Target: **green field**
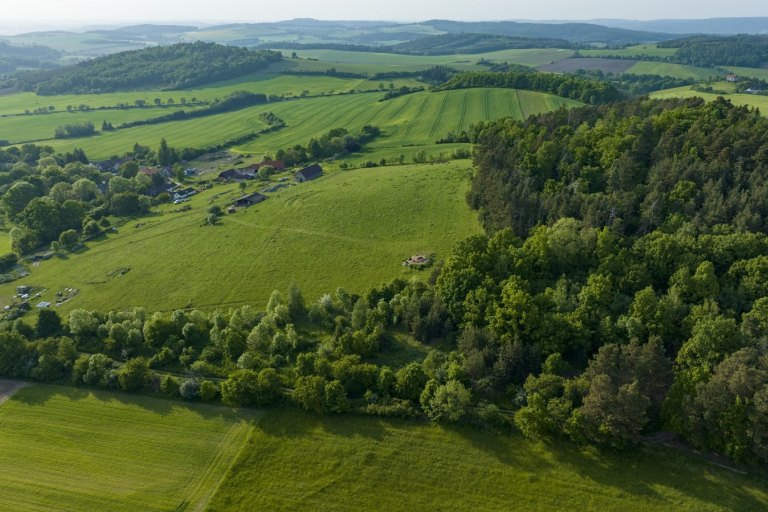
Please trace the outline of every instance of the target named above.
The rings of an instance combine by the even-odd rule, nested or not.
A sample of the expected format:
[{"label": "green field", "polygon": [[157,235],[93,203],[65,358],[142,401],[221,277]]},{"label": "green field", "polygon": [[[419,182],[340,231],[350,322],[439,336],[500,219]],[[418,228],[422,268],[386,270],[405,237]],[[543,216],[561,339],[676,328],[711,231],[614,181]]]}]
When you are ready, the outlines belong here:
[{"label": "green field", "polygon": [[[351,79],[322,76],[311,76],[282,75],[270,72],[253,74],[227,81],[211,84],[205,87],[175,91],[163,91],[155,90],[82,95],[39,96],[33,93],[22,93],[0,96],[0,114],[19,114],[29,110],[54,106],[57,111],[65,111],[67,105],[77,106],[83,104],[96,108],[103,106],[114,106],[120,103],[133,105],[136,100],[143,100],[152,105],[156,97],[166,102],[170,97],[178,104],[182,97],[210,101],[216,98],[222,98],[236,91],[241,90],[270,95],[300,96],[304,92],[311,94],[347,92],[353,90],[369,90],[378,88],[382,82],[373,82],[363,79]],[[398,87],[402,85],[413,86],[421,84],[411,79],[406,80],[398,79],[384,81],[385,86],[392,82]],[[322,69],[328,69],[326,64]]]},{"label": "green field", "polygon": [[318,417],[290,408],[234,411],[221,407],[189,404],[112,392],[36,384],[23,389],[0,407],[0,509],[18,512],[48,510],[128,511],[373,510],[407,510],[646,511],[756,511],[768,508],[768,489],[762,472],[747,477],[667,449],[646,448],[632,453],[601,453],[591,448],[579,449],[570,444],[531,442],[515,434],[499,435],[462,427],[440,427],[416,421],[388,420],[356,416]]},{"label": "green field", "polygon": [[601,454],[593,450],[531,442],[517,436],[499,436],[464,428],[444,428],[420,423],[348,416],[317,418],[289,410],[271,412],[257,423],[245,449],[209,506],[211,511],[291,510],[321,510],[350,511],[367,510],[600,511],[756,511],[768,508],[768,486],[762,481],[750,479],[667,450],[646,449],[626,454]]},{"label": "green field", "polygon": [[636,58],[645,56],[654,57],[668,57],[673,55],[677,50],[677,48],[659,48],[654,44],[642,44],[619,49],[594,49],[578,50],[581,55],[592,57],[603,57],[608,58],[613,57]]},{"label": "green field", "polygon": [[[556,49],[523,49],[503,50],[478,54],[430,56],[418,56],[383,53],[359,52],[322,49],[316,50],[295,50],[298,56],[302,58],[318,59],[324,63],[356,65],[360,71],[367,70],[374,72],[380,72],[390,70],[418,70],[437,65],[451,66],[460,69],[471,69],[477,71],[485,68],[478,67],[477,62],[481,60],[496,62],[505,62],[535,67],[570,57],[574,53],[570,50]],[[279,50],[285,55],[290,55],[294,50]]]},{"label": "green field", "polygon": [[626,73],[631,74],[642,74],[668,76],[685,79],[691,79],[704,81],[712,77],[719,77],[723,75],[716,70],[679,64],[644,61],[640,61],[629,69]]},{"label": "green field", "polygon": [[46,385],[36,385],[22,389],[0,408],[0,509],[18,512],[48,510],[141,511],[203,510],[244,443],[250,427],[243,419],[251,416],[237,415],[225,408],[205,406],[190,406],[159,399]]},{"label": "green field", "polygon": [[727,71],[734,74],[744,77],[748,77],[755,78],[763,80],[768,80],[768,69],[760,68],[733,67],[732,67],[726,67]]},{"label": "green field", "polygon": [[408,95],[382,102],[380,93],[372,93],[300,99],[275,103],[197,119],[119,130],[89,138],[53,140],[46,143],[61,151],[70,151],[75,148],[83,148],[91,159],[99,159],[126,152],[136,143],[154,147],[165,137],[170,145],[178,147],[202,147],[223,142],[238,136],[260,130],[265,126],[257,119],[260,112],[271,111],[287,122],[286,129],[260,137],[235,149],[240,152],[261,154],[269,153],[298,144],[306,144],[311,137],[318,137],[334,127],[343,127],[355,132],[367,124],[378,126],[384,134],[372,144],[370,148],[385,148],[431,144],[451,131],[460,131],[479,121],[509,116],[521,119],[525,116],[581,104],[575,101],[541,93],[503,89],[470,89],[435,93],[425,92]]},{"label": "green field", "polygon": [[[435,254],[439,259],[447,256],[456,242],[481,230],[464,199],[469,184],[470,164],[467,160],[447,164],[375,168],[341,172],[279,191],[257,206],[223,217],[219,226],[202,226],[209,204],[229,205],[241,193],[236,185],[220,185],[193,198],[191,211],[177,212],[179,205],[168,205],[155,214],[126,223],[106,240],[89,243],[87,250],[61,259],[49,260],[34,268],[24,282],[49,289],[44,296],[51,300],[56,291],[72,286],[82,292],[62,309],[83,308],[105,310],[138,307],[166,311],[187,306],[212,308],[246,304],[264,305],[273,289],[285,289],[294,278],[310,301],[341,286],[352,292],[362,293],[372,286],[398,276],[426,278],[430,272],[407,271],[400,262],[417,253]],[[8,304],[18,282],[0,286],[0,303]],[[109,277],[115,269],[130,267],[131,271],[119,277]]]},{"label": "green field", "polygon": [[657,98],[661,99],[668,98],[680,98],[701,97],[710,102],[720,96],[724,97],[736,105],[745,105],[750,107],[759,108],[764,115],[768,114],[768,96],[753,95],[747,94],[729,94],[725,95],[719,94],[704,93],[692,90],[689,86],[679,88],[671,89],[655,92],[650,95],[653,98]]}]

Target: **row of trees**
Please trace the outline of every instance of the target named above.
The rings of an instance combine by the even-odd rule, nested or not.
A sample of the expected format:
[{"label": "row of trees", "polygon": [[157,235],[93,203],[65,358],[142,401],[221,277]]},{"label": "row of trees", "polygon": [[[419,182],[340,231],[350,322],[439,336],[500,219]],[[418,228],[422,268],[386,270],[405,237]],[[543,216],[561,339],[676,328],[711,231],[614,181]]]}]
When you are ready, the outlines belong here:
[{"label": "row of trees", "polygon": [[510,88],[528,90],[552,94],[594,105],[610,103],[622,99],[623,95],[612,85],[603,81],[588,79],[574,75],[516,71],[503,73],[499,72],[476,72],[459,74],[445,83],[434,88],[435,91],[469,88],[487,87]]},{"label": "row of trees", "polygon": [[346,128],[336,128],[329,131],[318,139],[310,139],[306,147],[299,145],[286,149],[281,149],[276,152],[275,159],[284,161],[288,167],[323,158],[329,158],[359,151],[363,145],[382,133],[378,127],[367,125],[361,129],[360,134],[350,134]]}]

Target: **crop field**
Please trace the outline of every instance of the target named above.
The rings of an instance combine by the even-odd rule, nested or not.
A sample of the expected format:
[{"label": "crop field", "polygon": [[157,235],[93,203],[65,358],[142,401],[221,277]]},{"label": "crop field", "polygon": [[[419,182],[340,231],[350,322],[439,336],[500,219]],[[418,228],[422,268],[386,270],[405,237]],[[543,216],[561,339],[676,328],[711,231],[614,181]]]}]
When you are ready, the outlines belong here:
[{"label": "crop field", "polygon": [[701,97],[709,101],[715,100],[718,96],[723,96],[734,104],[741,106],[745,105],[750,107],[759,108],[764,115],[768,114],[768,96],[764,96],[747,94],[726,94],[728,95],[697,92],[688,87],[680,87],[682,88],[669,89],[652,93],[651,98],[673,98],[678,97],[682,98],[697,97]]},{"label": "crop field", "polygon": [[[323,76],[311,76],[282,75],[274,73],[256,73],[232,80],[220,82],[199,88],[174,91],[162,91],[158,90],[79,95],[38,96],[33,93],[22,93],[0,96],[0,115],[9,114],[19,114],[41,108],[55,107],[56,111],[65,111],[68,105],[77,106],[83,104],[96,108],[103,106],[114,106],[121,102],[132,106],[136,100],[143,100],[152,106],[156,97],[165,103],[171,98],[178,104],[182,98],[211,101],[216,98],[222,98],[233,92],[240,90],[271,95],[299,96],[303,93],[311,94],[347,92],[353,90],[368,90],[378,88],[381,82],[373,82],[363,79],[351,79]],[[422,85],[414,80],[384,80],[387,85],[392,81],[396,87]],[[323,70],[329,67],[324,65]]]},{"label": "crop field", "polygon": [[[286,289],[293,278],[302,288],[308,300],[314,300],[340,286],[357,293],[395,277],[426,279],[430,271],[406,271],[400,263],[415,253],[433,254],[439,258],[447,256],[456,242],[480,231],[480,225],[464,200],[469,184],[470,162],[458,161],[447,164],[373,168],[335,173],[315,181],[282,189],[260,204],[222,218],[218,226],[203,226],[207,208],[211,203],[225,207],[241,194],[236,185],[220,185],[193,198],[190,211],[179,211],[179,205],[168,205],[155,214],[128,222],[104,240],[89,243],[86,251],[43,262],[25,279],[29,284],[49,289],[40,300],[51,300],[56,291],[68,287],[80,289],[80,294],[62,308],[61,315],[71,308],[124,309],[143,305],[149,309],[166,311],[184,307],[212,308],[246,304],[264,305],[273,289]],[[18,282],[0,286],[0,303],[8,304]],[[131,269],[126,273],[115,273],[115,269]]]},{"label": "crop field", "polygon": [[334,511],[381,510],[434,510],[621,511],[756,511],[768,508],[768,488],[763,481],[747,478],[667,450],[645,449],[629,454],[600,453],[591,449],[580,450],[570,445],[534,443],[516,435],[499,436],[466,428],[447,428],[411,422],[359,417],[313,417],[293,410],[273,411],[259,420],[241,455],[210,504],[210,511],[291,510],[324,510],[331,504]]},{"label": "crop field", "polygon": [[[353,64],[360,66],[359,70],[369,69],[374,72],[378,72],[390,70],[418,70],[437,65],[442,65],[465,69],[477,70],[486,69],[477,66],[477,62],[481,60],[496,62],[506,62],[533,67],[551,63],[569,57],[574,53],[570,50],[556,49],[523,49],[503,50],[478,54],[433,56],[419,56],[364,52],[356,52],[336,50],[320,49],[316,50],[296,50],[297,55],[302,58],[318,59],[326,63]],[[295,50],[280,50],[285,55],[290,55]]]},{"label": "crop field", "polygon": [[559,73],[570,73],[582,70],[598,70],[607,73],[619,74],[624,72],[636,64],[635,61],[624,59],[598,58],[569,58],[554,63],[539,67],[540,71]]},{"label": "crop field", "polygon": [[380,102],[381,93],[372,93],[300,99],[269,104],[203,118],[137,127],[100,134],[96,137],[55,140],[46,143],[61,151],[83,148],[91,159],[99,159],[126,152],[136,143],[154,147],[165,137],[170,145],[178,147],[205,147],[265,128],[258,118],[258,113],[270,111],[286,121],[287,127],[277,132],[267,134],[233,149],[240,152],[258,154],[273,153],[279,149],[307,143],[310,138],[320,136],[335,127],[344,127],[353,132],[368,124],[378,126],[384,133],[371,147],[417,146],[423,144],[431,144],[451,131],[466,130],[472,123],[508,116],[519,118],[557,109],[561,106],[579,106],[579,102],[541,93],[503,89],[470,89],[436,93],[422,92]]},{"label": "crop field", "polygon": [[668,57],[673,55],[678,50],[675,48],[660,48],[653,44],[642,44],[620,49],[590,49],[580,50],[581,55],[592,57],[633,57],[633,58],[646,56],[653,57]]},{"label": "crop field", "polygon": [[665,76],[670,76],[685,79],[689,78],[703,81],[713,77],[723,76],[715,70],[711,69],[679,64],[644,61],[640,61],[626,71],[626,73],[633,74],[645,74]]},{"label": "crop field", "polygon": [[222,407],[186,405],[160,399],[47,385],[32,385],[21,390],[0,407],[0,424],[3,434],[0,438],[0,509],[18,512],[50,510],[127,511],[186,511],[203,510],[243,445],[250,430],[249,421],[258,414],[238,415]]}]

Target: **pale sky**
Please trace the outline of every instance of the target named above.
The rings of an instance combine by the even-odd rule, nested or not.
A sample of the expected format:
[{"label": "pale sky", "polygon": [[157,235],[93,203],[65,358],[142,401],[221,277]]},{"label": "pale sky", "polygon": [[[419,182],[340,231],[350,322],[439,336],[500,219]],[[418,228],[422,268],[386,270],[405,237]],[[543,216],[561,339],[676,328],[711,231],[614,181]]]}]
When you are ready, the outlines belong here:
[{"label": "pale sky", "polygon": [[408,21],[432,19],[477,20],[526,19],[539,20],[615,18],[636,19],[733,17],[768,16],[768,0],[736,0],[727,2],[711,0],[649,0],[633,1],[611,0],[446,0],[439,1],[389,0],[357,0],[353,1],[331,0],[126,0],[3,0],[0,10],[0,21],[4,26],[17,21],[55,22],[150,21],[230,21],[247,22],[270,21],[307,17],[330,20],[379,20]]}]

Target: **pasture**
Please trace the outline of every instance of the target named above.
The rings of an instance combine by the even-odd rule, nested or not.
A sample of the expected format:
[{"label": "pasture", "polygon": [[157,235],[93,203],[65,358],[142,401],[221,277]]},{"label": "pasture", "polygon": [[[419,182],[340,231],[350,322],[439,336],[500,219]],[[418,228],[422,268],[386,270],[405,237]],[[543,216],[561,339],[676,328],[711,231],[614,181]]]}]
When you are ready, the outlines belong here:
[{"label": "pasture", "polygon": [[723,75],[714,69],[704,68],[680,64],[645,61],[639,61],[625,72],[631,74],[637,74],[667,76],[678,78],[704,81],[710,78],[716,78]]},{"label": "pasture", "polygon": [[688,511],[695,512],[764,510],[768,505],[768,487],[764,480],[753,479],[698,461],[671,450],[646,448],[633,453],[601,453],[593,449],[579,449],[570,444],[532,442],[517,435],[498,435],[461,427],[441,427],[423,423],[362,417],[317,417],[287,409],[271,411],[260,419],[241,454],[211,502],[209,511],[287,510],[315,510],[356,511],[360,510],[423,511],[431,510],[536,511]]},{"label": "pasture", "polygon": [[[449,164],[388,167],[339,172],[271,194],[266,202],[222,217],[218,226],[202,225],[210,204],[226,207],[242,194],[237,185],[219,185],[193,198],[190,211],[181,211],[180,205],[167,205],[154,214],[131,220],[103,239],[88,243],[84,251],[40,263],[24,281],[48,289],[41,300],[49,300],[64,287],[78,288],[81,294],[60,309],[62,316],[74,308],[109,310],[144,306],[151,310],[168,311],[184,307],[213,308],[247,304],[264,306],[273,289],[285,290],[293,278],[302,288],[308,301],[342,286],[355,294],[395,277],[426,279],[430,271],[406,270],[400,263],[415,253],[434,254],[438,259],[447,256],[456,242],[480,231],[479,223],[464,199],[469,183],[470,161],[457,161]],[[0,304],[8,304],[18,282],[0,286]],[[115,275],[115,269],[131,269],[126,273]],[[255,183],[246,192],[256,191]]]},{"label": "pasture", "polygon": [[614,57],[635,58],[647,56],[650,57],[668,57],[676,53],[677,48],[660,48],[655,44],[642,44],[619,49],[588,49],[578,50],[581,55],[592,57]]},{"label": "pasture", "polygon": [[203,147],[224,142],[241,135],[261,130],[265,126],[257,119],[260,112],[273,112],[287,123],[287,128],[261,136],[254,140],[234,148],[236,152],[258,154],[270,153],[299,144],[305,144],[313,137],[318,137],[335,127],[344,127],[354,133],[367,124],[378,126],[384,134],[369,147],[374,148],[431,144],[451,131],[467,130],[472,123],[509,116],[519,119],[532,115],[557,109],[561,106],[579,106],[579,102],[541,93],[503,89],[470,89],[436,93],[424,92],[403,96],[387,101],[379,101],[383,93],[362,93],[350,95],[298,99],[259,106],[203,118],[137,127],[101,134],[95,137],[48,141],[58,151],[70,151],[75,148],[83,148],[91,159],[99,159],[126,152],[136,143],[156,147],[162,137],[173,147]]},{"label": "pasture", "polygon": [[181,404],[161,399],[48,385],[32,385],[19,391],[0,407],[0,509],[18,512],[50,510],[127,511],[188,511],[203,510],[237,456],[250,430],[249,422],[256,414],[239,415],[222,407]]}]

